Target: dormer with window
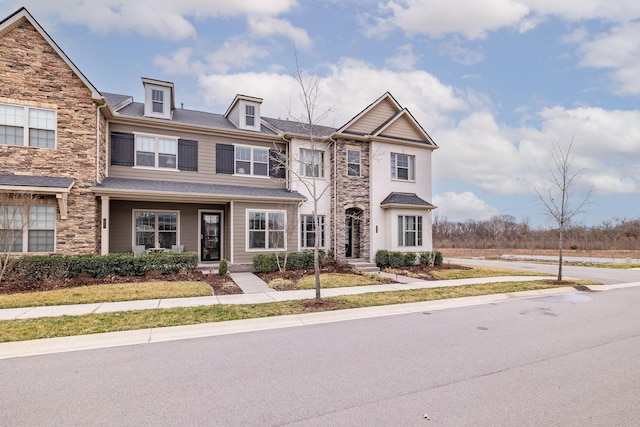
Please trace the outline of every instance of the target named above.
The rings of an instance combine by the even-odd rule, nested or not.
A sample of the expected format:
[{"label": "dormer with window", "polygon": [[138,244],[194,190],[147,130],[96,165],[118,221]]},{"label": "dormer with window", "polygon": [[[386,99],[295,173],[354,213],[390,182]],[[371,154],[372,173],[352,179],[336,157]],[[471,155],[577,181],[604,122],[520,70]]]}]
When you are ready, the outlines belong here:
[{"label": "dormer with window", "polygon": [[225,114],[225,117],[231,121],[237,128],[246,130],[257,131],[261,130],[260,106],[263,100],[259,98],[242,95],[237,95]]},{"label": "dormer with window", "polygon": [[145,89],[144,116],[149,117],[167,119],[171,119],[172,113],[175,107],[174,94],[174,83],[146,78],[141,78]]}]

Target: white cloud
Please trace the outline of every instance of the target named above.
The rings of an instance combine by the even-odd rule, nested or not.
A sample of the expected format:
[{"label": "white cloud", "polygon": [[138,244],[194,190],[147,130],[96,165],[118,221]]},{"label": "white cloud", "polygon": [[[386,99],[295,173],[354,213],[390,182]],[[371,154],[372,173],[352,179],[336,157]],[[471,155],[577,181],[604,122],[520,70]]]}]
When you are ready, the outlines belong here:
[{"label": "white cloud", "polygon": [[433,199],[434,203],[438,208],[436,214],[451,221],[466,221],[467,219],[482,220],[489,220],[492,216],[500,214],[499,210],[490,206],[471,192],[453,193],[455,192],[446,192],[441,195],[435,195]]},{"label": "white cloud", "polygon": [[413,51],[412,45],[408,44],[399,47],[397,54],[392,57],[388,58],[386,61],[387,66],[399,70],[403,70],[405,71],[414,69],[415,65],[419,58]]},{"label": "white cloud", "polygon": [[439,54],[451,57],[453,61],[468,66],[473,65],[484,60],[485,56],[481,50],[475,50],[464,46],[459,37],[455,36],[450,40],[446,41],[439,47]]},{"label": "white cloud", "polygon": [[311,39],[305,30],[294,26],[288,21],[267,16],[253,16],[248,19],[249,28],[253,36],[258,37],[267,37],[275,35],[281,35],[290,39],[296,48],[304,50],[309,49],[312,45]]},{"label": "white cloud", "polygon": [[578,49],[581,55],[580,65],[587,67],[611,69],[610,75],[615,86],[614,90],[623,94],[640,94],[640,42],[640,22],[635,22],[624,24],[614,27],[607,33],[598,34],[590,40],[583,42]]},{"label": "white cloud", "polygon": [[263,58],[268,55],[268,51],[257,44],[250,41],[243,37],[234,37],[225,41],[222,47],[207,56],[207,62],[208,66],[207,71],[211,71],[219,73],[226,73],[231,69],[240,69],[252,65],[257,58]]},{"label": "white cloud", "polygon": [[297,0],[273,0],[265,1],[243,0],[179,0],[111,0],[93,1],[71,0],[28,0],[21,2],[14,2],[18,6],[23,5],[38,17],[56,16],[61,22],[83,25],[98,33],[107,33],[115,31],[138,33],[145,36],[159,37],[171,40],[182,40],[196,36],[196,29],[189,19],[203,20],[209,18],[237,16],[275,16],[289,11],[297,4]]}]

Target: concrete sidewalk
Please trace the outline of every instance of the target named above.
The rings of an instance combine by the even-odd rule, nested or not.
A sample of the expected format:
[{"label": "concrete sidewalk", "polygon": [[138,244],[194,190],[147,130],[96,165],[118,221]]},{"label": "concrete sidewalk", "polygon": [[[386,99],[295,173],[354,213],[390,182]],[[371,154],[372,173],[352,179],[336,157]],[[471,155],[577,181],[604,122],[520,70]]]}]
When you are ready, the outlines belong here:
[{"label": "concrete sidewalk", "polygon": [[[0,320],[8,320],[27,319],[43,317],[54,317],[66,315],[75,316],[81,315],[123,311],[202,306],[221,304],[256,304],[281,301],[310,299],[315,298],[315,290],[275,291],[267,286],[259,291],[254,290],[260,288],[260,283],[256,284],[252,279],[251,285],[254,292],[241,294],[184,298],[142,300],[57,306],[28,307],[22,308],[0,309]],[[322,297],[326,298],[344,295],[353,295],[367,293],[429,288],[512,281],[530,281],[548,278],[548,276],[506,276],[498,277],[431,281],[422,281],[418,280],[407,283],[400,283],[338,288],[322,288]],[[246,281],[241,278],[236,278],[240,287],[244,290],[247,285]]]}]

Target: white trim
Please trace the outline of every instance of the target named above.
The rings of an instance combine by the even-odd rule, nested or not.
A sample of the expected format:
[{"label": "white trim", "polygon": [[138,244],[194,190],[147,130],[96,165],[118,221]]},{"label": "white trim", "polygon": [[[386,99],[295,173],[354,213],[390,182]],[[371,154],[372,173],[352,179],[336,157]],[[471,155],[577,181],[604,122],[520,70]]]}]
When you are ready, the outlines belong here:
[{"label": "white trim", "polygon": [[[57,149],[57,144],[58,134],[57,130],[58,126],[58,122],[57,109],[53,108],[44,108],[31,105],[15,104],[4,102],[0,102],[1,105],[18,109],[22,109],[23,113],[22,117],[23,125],[6,124],[0,123],[0,126],[4,126],[16,128],[22,128],[23,132],[22,140],[23,138],[22,145],[4,144],[0,144],[1,145],[30,148],[43,149]],[[30,129],[52,131],[54,132],[54,143],[53,147],[43,147],[30,145]],[[31,126],[30,119],[30,114],[31,110],[39,110],[53,113],[54,115],[55,126],[52,128],[46,128]]]},{"label": "white trim", "polygon": [[[283,252],[287,251],[288,242],[287,229],[287,210],[269,209],[252,209],[245,209],[245,252]],[[250,248],[250,240],[249,217],[251,213],[267,213],[265,233],[265,248]],[[284,238],[284,244],[283,248],[270,248],[269,245],[268,213],[282,213],[284,217],[284,226],[283,230]]]},{"label": "white trim", "polygon": [[[181,240],[180,235],[180,210],[168,209],[151,209],[137,208],[132,210],[132,239],[131,243],[132,247],[136,244],[136,213],[141,212],[164,213],[176,213],[176,244],[180,244]],[[159,232],[157,225],[157,215],[156,217],[156,223],[154,227],[154,232],[156,236]],[[155,243],[155,247],[158,248],[159,240],[154,237]]]},{"label": "white trim", "polygon": [[101,221],[100,225],[101,233],[101,255],[107,255],[109,252],[109,248],[110,240],[109,242],[110,219],[110,196],[101,196]]}]

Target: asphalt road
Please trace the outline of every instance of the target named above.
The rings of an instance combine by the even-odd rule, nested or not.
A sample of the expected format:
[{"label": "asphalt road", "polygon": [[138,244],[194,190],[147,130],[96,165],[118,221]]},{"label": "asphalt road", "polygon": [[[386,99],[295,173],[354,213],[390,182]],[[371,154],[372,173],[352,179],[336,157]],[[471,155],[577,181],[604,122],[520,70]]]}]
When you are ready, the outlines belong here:
[{"label": "asphalt road", "polygon": [[574,426],[637,425],[640,407],[640,286],[603,292],[580,293],[445,310],[171,342],[0,360],[0,424],[10,426],[144,426],[289,426]]}]

